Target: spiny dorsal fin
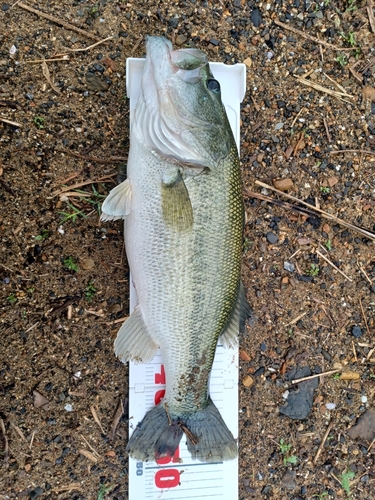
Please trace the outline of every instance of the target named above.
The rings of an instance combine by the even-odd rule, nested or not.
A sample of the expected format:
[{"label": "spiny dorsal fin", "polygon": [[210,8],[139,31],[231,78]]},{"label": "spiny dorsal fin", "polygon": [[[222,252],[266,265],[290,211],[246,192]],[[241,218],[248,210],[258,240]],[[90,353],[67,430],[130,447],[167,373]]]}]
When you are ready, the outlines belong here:
[{"label": "spiny dorsal fin", "polygon": [[128,178],[126,180],[117,186],[113,189],[111,191],[105,200],[102,206],[102,211],[101,220],[105,221],[112,220],[123,219],[127,215],[129,215],[131,207],[131,186]]},{"label": "spiny dorsal fin", "polygon": [[244,330],[245,324],[247,319],[252,315],[252,311],[247,301],[245,289],[241,281],[240,283],[239,291],[234,309],[231,317],[228,324],[219,338],[219,343],[221,343],[226,347],[236,345],[238,341],[238,334]]}]

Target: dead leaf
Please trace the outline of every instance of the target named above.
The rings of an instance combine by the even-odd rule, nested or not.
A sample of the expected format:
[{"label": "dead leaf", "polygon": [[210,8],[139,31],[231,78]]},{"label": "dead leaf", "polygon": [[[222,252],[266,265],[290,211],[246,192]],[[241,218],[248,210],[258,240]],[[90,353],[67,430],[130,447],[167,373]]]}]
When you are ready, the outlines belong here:
[{"label": "dead leaf", "polygon": [[41,408],[45,410],[49,409],[48,408],[49,400],[44,396],[42,394],[35,390],[33,390],[34,402],[34,407],[37,408]]},{"label": "dead leaf", "polygon": [[375,88],[370,86],[365,86],[362,91],[363,95],[363,98],[368,100],[375,101]]},{"label": "dead leaf", "polygon": [[116,69],[116,65],[115,61],[113,61],[110,57],[106,57],[101,60],[102,64],[106,65],[109,69],[114,72]]},{"label": "dead leaf", "polygon": [[112,441],[114,439],[115,433],[118,425],[124,412],[124,405],[122,400],[120,399],[110,428],[109,437]]},{"label": "dead leaf", "polygon": [[53,90],[57,93],[59,93],[59,89],[52,83],[49,70],[46,62],[44,60],[42,63],[42,69],[43,75],[46,79],[47,81],[50,85]]}]

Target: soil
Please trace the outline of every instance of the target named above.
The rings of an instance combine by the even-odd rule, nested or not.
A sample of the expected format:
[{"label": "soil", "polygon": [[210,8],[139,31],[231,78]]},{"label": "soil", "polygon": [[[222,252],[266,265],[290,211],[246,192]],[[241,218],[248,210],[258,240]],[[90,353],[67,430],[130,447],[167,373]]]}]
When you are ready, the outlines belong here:
[{"label": "soil", "polygon": [[[247,218],[243,259],[243,279],[256,319],[240,340],[240,499],[373,498],[375,477],[374,414],[371,410],[375,393],[375,267],[373,238],[320,215],[315,206],[358,227],[374,231],[375,197],[374,150],[375,142],[374,39],[371,1],[350,0],[245,2],[241,0],[213,2],[195,0],[175,2],[101,0],[28,2],[58,20],[80,27],[87,36],[26,10],[23,3],[0,4],[0,154],[1,307],[0,498],[87,499],[127,499],[127,367],[114,358],[113,339],[128,310],[128,275],[121,222],[100,224],[98,214],[103,198],[126,170],[129,104],[125,94],[125,61],[128,56],[143,57],[145,33],[165,35],[181,47],[191,45],[207,51],[210,60],[247,64],[247,93],[242,106],[241,157]],[[302,420],[293,420],[279,411],[293,387],[289,373],[301,367],[313,374],[331,371],[314,385],[309,414]],[[301,204],[254,182],[277,187],[312,206],[312,213],[303,212]],[[348,432],[363,414],[367,432]],[[83,51],[78,51],[110,36],[110,40]]]}]

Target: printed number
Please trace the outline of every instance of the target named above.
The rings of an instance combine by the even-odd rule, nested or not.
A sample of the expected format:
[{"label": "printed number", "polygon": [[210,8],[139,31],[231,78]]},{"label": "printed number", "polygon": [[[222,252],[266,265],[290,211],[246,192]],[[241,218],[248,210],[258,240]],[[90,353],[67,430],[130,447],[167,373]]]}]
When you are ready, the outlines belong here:
[{"label": "printed number", "polygon": [[157,471],[155,475],[155,483],[156,487],[161,489],[168,488],[172,488],[178,486],[180,483],[180,472],[175,469],[162,469]]},{"label": "printed number", "polygon": [[160,390],[156,392],[154,396],[154,401],[155,405],[158,405],[165,394],[165,390]]},{"label": "printed number", "polygon": [[166,383],[166,379],[165,374],[164,365],[161,365],[161,369],[160,373],[155,373],[155,379],[154,377],[155,383],[156,384],[164,384]]},{"label": "printed number", "polygon": [[136,465],[136,475],[138,476],[142,476],[143,474],[143,462],[137,462]]},{"label": "printed number", "polygon": [[174,463],[179,463],[180,461],[179,448],[177,448],[177,449],[172,457],[169,456],[160,458],[156,460],[156,463],[160,465],[165,465],[171,462],[171,461]]}]

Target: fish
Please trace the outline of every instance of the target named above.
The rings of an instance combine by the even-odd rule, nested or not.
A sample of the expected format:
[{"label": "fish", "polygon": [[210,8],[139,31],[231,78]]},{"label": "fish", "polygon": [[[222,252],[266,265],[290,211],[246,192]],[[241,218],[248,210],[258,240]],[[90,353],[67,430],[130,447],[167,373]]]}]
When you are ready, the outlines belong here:
[{"label": "fish", "polygon": [[150,362],[160,346],[166,377],[165,397],[148,412],[134,430],[127,445],[129,456],[141,461],[150,461],[174,455],[184,433],[191,458],[204,462],[214,462],[233,459],[238,455],[237,443],[209,395],[209,379],[218,339],[226,345],[234,345],[251,311],[241,279],[241,261],[243,242],[244,209],[239,155],[221,97],[220,83],[213,76],[205,52],[192,48],[174,50],[171,42],[164,37],[148,36],[146,42],[146,54],[139,96],[131,122],[127,179],[111,191],[102,206],[102,220],[124,219],[124,234],[127,257],[138,300],[134,311],[120,328],[114,343],[115,353],[121,361]]}]

